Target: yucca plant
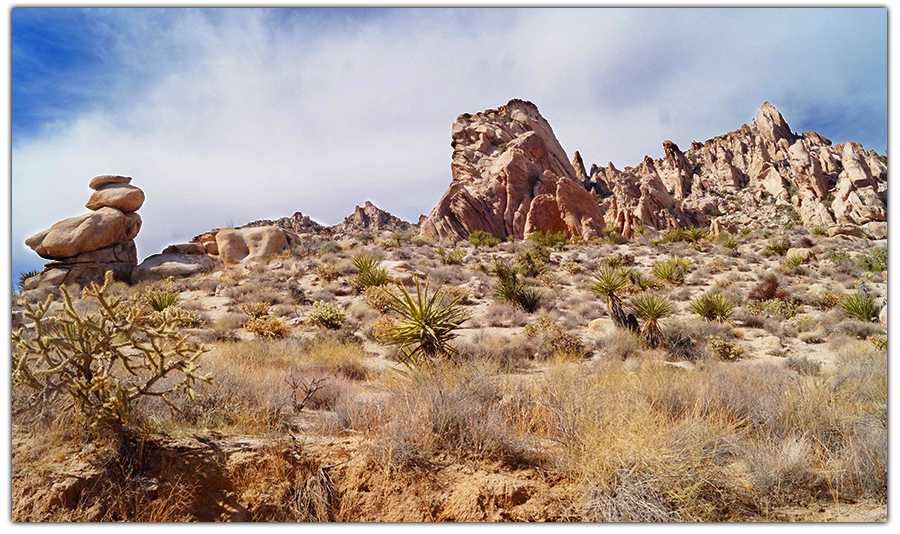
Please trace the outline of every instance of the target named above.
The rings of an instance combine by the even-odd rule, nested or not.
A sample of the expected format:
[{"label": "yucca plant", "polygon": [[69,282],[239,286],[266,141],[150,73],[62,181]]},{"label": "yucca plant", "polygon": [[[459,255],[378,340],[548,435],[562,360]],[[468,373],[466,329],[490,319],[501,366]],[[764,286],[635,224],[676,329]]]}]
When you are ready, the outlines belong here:
[{"label": "yucca plant", "polygon": [[684,281],[685,276],[690,268],[690,261],[684,258],[669,258],[671,259],[657,261],[653,263],[652,268],[654,275],[661,280],[666,281],[675,285],[681,285]]},{"label": "yucca plant", "polygon": [[707,235],[708,231],[706,228],[691,227],[691,228],[683,232],[683,240],[691,244],[695,245],[703,238]]},{"label": "yucca plant", "polygon": [[368,254],[361,254],[353,259],[353,264],[360,272],[352,279],[350,283],[356,290],[361,292],[370,287],[377,286],[381,286],[387,284],[390,280],[386,269],[380,267],[381,260],[375,256]]},{"label": "yucca plant", "polygon": [[664,296],[656,294],[643,294],[631,300],[631,306],[637,316],[646,319],[640,332],[645,341],[649,347],[654,348],[658,347],[662,341],[663,337],[660,327],[660,321],[672,314],[673,308],[668,298]]},{"label": "yucca plant", "polygon": [[762,251],[762,255],[767,256],[780,256],[784,254],[789,248],[789,244],[786,240],[782,239],[775,239],[767,242]]},{"label": "yucca plant", "polygon": [[594,281],[592,285],[591,290],[595,293],[606,298],[606,303],[608,311],[614,322],[619,326],[624,328],[628,328],[628,321],[627,316],[622,306],[622,301],[619,295],[628,286],[629,282],[622,274],[619,270],[607,267],[604,267],[597,270],[594,275]]},{"label": "yucca plant", "polygon": [[495,260],[489,270],[498,279],[494,289],[494,299],[505,301],[521,308],[525,311],[531,313],[536,310],[540,299],[540,293],[535,289],[530,287],[519,279],[517,269],[507,260]]},{"label": "yucca plant", "polygon": [[674,227],[668,230],[667,230],[662,233],[662,238],[664,243],[668,243],[680,241],[684,241],[684,230],[679,227]]},{"label": "yucca plant", "polygon": [[20,272],[18,276],[18,282],[17,287],[19,292],[23,291],[25,284],[27,280],[40,274],[41,271],[37,270],[30,270],[28,271]]},{"label": "yucca plant", "polygon": [[852,317],[864,322],[869,322],[875,314],[875,308],[874,299],[866,294],[865,296],[855,293],[844,296],[840,303],[841,307]]},{"label": "yucca plant", "polygon": [[397,284],[397,292],[387,293],[389,310],[399,316],[399,320],[385,329],[379,338],[385,343],[398,346],[400,361],[410,369],[414,368],[438,356],[457,354],[456,349],[449,344],[455,336],[455,332],[468,317],[458,297],[443,304],[441,287],[429,294],[429,285],[421,286],[417,279],[415,297],[402,285]]},{"label": "yucca plant", "polygon": [[176,292],[168,291],[151,287],[144,291],[140,298],[140,301],[150,306],[155,312],[160,312],[167,308],[176,304],[180,295]]},{"label": "yucca plant", "polygon": [[735,301],[721,293],[708,293],[694,299],[690,303],[690,309],[708,321],[731,322],[729,317],[731,313],[737,305]]}]

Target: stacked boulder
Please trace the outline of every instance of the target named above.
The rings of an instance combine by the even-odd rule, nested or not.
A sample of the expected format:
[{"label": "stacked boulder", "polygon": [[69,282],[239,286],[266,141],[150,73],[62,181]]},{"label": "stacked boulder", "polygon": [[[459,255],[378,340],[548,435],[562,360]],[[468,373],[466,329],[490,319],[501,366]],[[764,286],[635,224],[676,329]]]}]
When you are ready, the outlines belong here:
[{"label": "stacked boulder", "polygon": [[115,279],[131,283],[131,273],[137,262],[137,253],[134,241],[141,227],[141,217],[136,212],[143,204],[145,197],[142,190],[129,184],[133,178],[116,175],[101,175],[92,179],[88,186],[94,191],[86,205],[91,212],[57,222],[49,228],[27,239],[25,243],[41,257],[52,261],[46,264],[43,272],[27,281],[26,290],[44,283],[59,285],[76,283],[84,286],[92,281],[102,282],[106,271],[112,271]]}]

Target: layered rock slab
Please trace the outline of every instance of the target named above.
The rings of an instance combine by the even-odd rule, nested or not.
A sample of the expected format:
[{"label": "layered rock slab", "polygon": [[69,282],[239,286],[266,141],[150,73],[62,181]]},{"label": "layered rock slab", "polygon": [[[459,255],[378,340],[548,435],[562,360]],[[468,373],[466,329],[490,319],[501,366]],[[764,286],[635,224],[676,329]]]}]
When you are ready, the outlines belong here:
[{"label": "layered rock slab", "polygon": [[448,237],[463,238],[476,231],[485,231],[499,238],[511,236],[522,238],[536,231],[565,231],[573,236],[592,237],[601,234],[603,215],[593,197],[577,179],[577,174],[549,125],[533,103],[515,99],[496,110],[488,110],[474,115],[462,114],[452,126],[453,159],[451,165],[453,178],[448,189],[428,216],[420,220],[422,237],[433,239]]}]

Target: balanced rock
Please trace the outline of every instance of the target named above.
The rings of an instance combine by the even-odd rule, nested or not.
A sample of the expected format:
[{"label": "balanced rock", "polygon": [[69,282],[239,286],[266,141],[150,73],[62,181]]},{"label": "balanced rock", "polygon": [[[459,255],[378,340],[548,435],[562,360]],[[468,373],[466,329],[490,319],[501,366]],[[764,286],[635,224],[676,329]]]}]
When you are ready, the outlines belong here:
[{"label": "balanced rock", "polygon": [[577,179],[577,174],[549,125],[533,103],[515,99],[498,109],[459,116],[452,127],[453,160],[451,164],[452,178],[450,186],[433,210],[421,223],[421,234],[423,238],[464,237],[475,231],[485,231],[499,238],[513,236],[520,238],[537,231],[565,231],[571,235],[589,237],[600,235],[603,226],[602,213],[593,197]]},{"label": "balanced rock", "polygon": [[118,209],[110,207],[103,207],[93,212],[59,221],[46,230],[28,238],[25,243],[40,256],[47,259],[60,260],[77,256],[84,253],[112,246],[122,241],[134,239],[141,227],[141,217],[136,213],[125,213]]},{"label": "balanced rock", "polygon": [[136,212],[141,207],[145,199],[144,193],[141,189],[131,185],[122,183],[113,183],[101,187],[94,192],[85,206],[91,210],[97,210],[103,207],[109,207],[116,208],[126,213]]},{"label": "balanced rock", "polygon": [[92,179],[89,184],[90,189],[94,190],[98,190],[101,188],[111,184],[129,184],[133,178],[117,175],[99,175]]},{"label": "balanced rock", "polygon": [[284,249],[288,242],[286,233],[282,230],[273,226],[235,229],[229,228],[219,230],[216,234],[216,241],[219,257],[223,263],[228,264],[246,263],[255,260],[260,260],[265,256],[279,253]]},{"label": "balanced rock", "polygon": [[129,239],[117,243],[109,247],[99,249],[45,264],[45,270],[26,282],[25,289],[31,289],[43,284],[63,285],[76,284],[83,286],[87,285],[91,282],[102,282],[107,271],[112,271],[115,279],[120,281],[131,282],[131,272],[137,262],[137,253],[134,241]]}]

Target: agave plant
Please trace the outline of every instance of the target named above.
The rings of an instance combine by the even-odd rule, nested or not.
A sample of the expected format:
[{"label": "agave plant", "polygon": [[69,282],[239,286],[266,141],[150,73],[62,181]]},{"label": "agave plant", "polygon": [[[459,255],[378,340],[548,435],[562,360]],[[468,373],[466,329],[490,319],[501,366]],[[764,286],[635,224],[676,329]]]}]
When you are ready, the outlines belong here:
[{"label": "agave plant", "polygon": [[654,348],[659,346],[663,338],[659,322],[672,314],[673,308],[668,298],[664,296],[656,294],[643,294],[631,300],[631,306],[637,316],[645,319],[644,325],[641,328],[641,334],[649,347]]},{"label": "agave plant", "polygon": [[730,322],[729,316],[738,303],[722,293],[708,293],[694,299],[690,303],[690,309],[708,321]]},{"label": "agave plant", "polygon": [[840,302],[841,307],[852,317],[864,322],[869,322],[875,314],[875,306],[873,298],[867,295],[862,295],[855,293],[845,296]]},{"label": "agave plant", "polygon": [[706,228],[691,227],[691,228],[683,232],[683,239],[689,243],[695,245],[703,238],[707,235],[708,231]]},{"label": "agave plant", "polygon": [[469,318],[460,303],[460,296],[443,304],[441,287],[430,292],[427,283],[423,288],[417,279],[415,297],[403,285],[397,284],[398,292],[387,292],[388,309],[400,317],[398,321],[386,329],[380,338],[386,343],[398,346],[400,359],[403,364],[412,369],[440,355],[454,354],[458,351],[449,344],[455,336],[454,331]]},{"label": "agave plant", "polygon": [[614,322],[619,326],[625,328],[629,326],[629,322],[626,314],[622,306],[622,301],[619,295],[629,285],[629,281],[622,274],[619,270],[607,267],[604,267],[597,270],[594,275],[594,281],[592,285],[591,290],[595,293],[606,298],[607,309]]},{"label": "agave plant", "polygon": [[517,269],[507,260],[495,260],[489,271],[498,279],[494,289],[494,299],[505,301],[521,308],[528,313],[534,312],[539,304],[540,294],[536,289],[530,287],[519,279]]},{"label": "agave plant", "polygon": [[686,273],[690,270],[690,261],[684,258],[671,258],[667,260],[661,260],[653,263],[652,268],[654,275],[661,280],[669,282],[675,285],[683,284]]}]

